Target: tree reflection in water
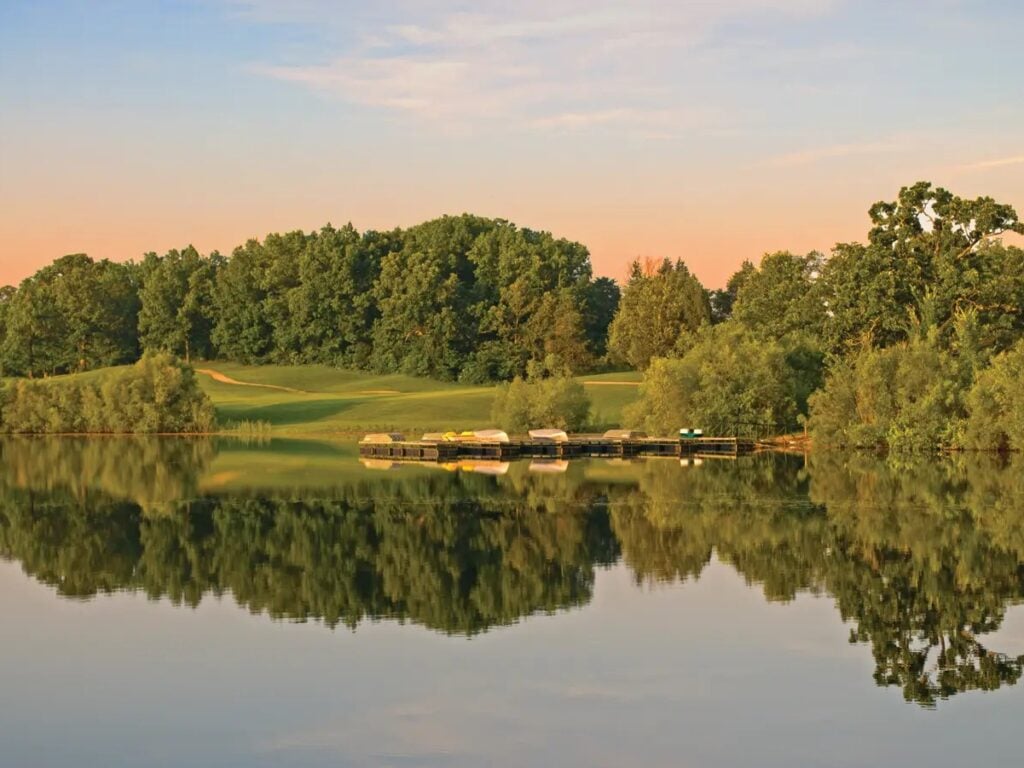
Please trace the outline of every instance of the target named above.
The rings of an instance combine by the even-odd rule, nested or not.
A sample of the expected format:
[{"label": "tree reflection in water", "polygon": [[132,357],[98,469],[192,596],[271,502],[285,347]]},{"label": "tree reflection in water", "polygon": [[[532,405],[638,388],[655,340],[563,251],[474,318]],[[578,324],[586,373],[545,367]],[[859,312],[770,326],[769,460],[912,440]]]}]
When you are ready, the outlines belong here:
[{"label": "tree reflection in water", "polygon": [[763,456],[684,467],[673,461],[573,463],[564,474],[530,473],[526,464],[513,464],[503,477],[422,469],[384,473],[353,472],[349,455],[340,457],[336,483],[269,489],[210,490],[203,480],[215,473],[219,447],[210,441],[124,438],[95,440],[31,439],[0,442],[0,555],[20,561],[24,571],[70,598],[129,589],[194,607],[208,594],[228,594],[251,611],[277,618],[355,627],[366,618],[411,621],[447,633],[472,635],[535,613],[564,610],[590,602],[596,568],[623,560],[639,583],[684,580],[700,575],[715,554],[773,601],[789,601],[801,592],[828,593],[851,628],[851,641],[871,644],[877,684],[900,686],[906,698],[927,706],[961,691],[994,689],[1019,680],[1024,658],[999,653],[982,642],[1024,594],[1024,477],[1013,465],[982,455],[900,464],[865,455]]}]

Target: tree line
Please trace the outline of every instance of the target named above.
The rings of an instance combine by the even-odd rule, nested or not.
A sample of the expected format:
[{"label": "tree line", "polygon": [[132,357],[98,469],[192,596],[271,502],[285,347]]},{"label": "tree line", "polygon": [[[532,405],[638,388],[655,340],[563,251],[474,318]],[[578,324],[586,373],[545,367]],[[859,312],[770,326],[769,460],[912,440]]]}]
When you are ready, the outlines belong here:
[{"label": "tree line", "polygon": [[316,363],[477,383],[508,379],[525,372],[528,362],[554,355],[577,372],[594,367],[606,354],[607,330],[618,304],[619,289],[613,280],[593,277],[588,251],[582,245],[498,220],[467,215],[447,216],[406,229],[359,233],[351,226],[273,235],[238,246],[228,259],[215,252],[204,256],[191,247],[160,255],[150,253],[137,263],[96,262],[83,253],[62,257],[23,282],[0,290],[0,368],[5,376],[39,377],[133,362],[145,351],[167,351],[186,359],[214,357],[247,363]]},{"label": "tree line", "polygon": [[[166,351],[187,359],[216,357],[246,363],[315,363],[476,383],[514,381],[500,393],[494,412],[510,424],[538,426],[537,418],[573,426],[586,417],[587,399],[568,382],[568,375],[603,367],[626,366],[645,371],[638,404],[626,413],[631,424],[660,432],[696,425],[710,432],[809,430],[818,443],[915,451],[954,448],[1024,449],[1024,306],[1024,249],[1001,243],[1000,235],[1024,230],[1014,209],[989,197],[966,199],[921,181],[870,207],[867,242],[838,243],[829,254],[769,253],[756,265],[746,261],[722,289],[708,290],[682,261],[634,262],[624,286],[594,276],[585,246],[503,221],[466,215],[444,217],[406,229],[359,233],[351,226],[271,235],[236,248],[230,258],[185,249],[123,265],[76,255],[62,257],[15,288],[0,289],[0,366],[4,375],[37,377],[130,362],[146,351]],[[550,413],[561,402],[566,414]]]},{"label": "tree line", "polygon": [[923,181],[900,190],[896,201],[875,203],[869,211],[871,226],[865,243],[840,243],[828,255],[781,252],[766,255],[757,266],[745,262],[722,290],[703,292],[683,264],[666,262],[651,269],[636,264],[610,329],[610,351],[646,372],[638,404],[626,413],[631,421],[661,433],[689,423],[716,431],[732,431],[738,425],[765,425],[777,432],[807,427],[817,444],[914,451],[948,448],[1024,449],[1024,275],[1024,249],[1001,243],[1003,233],[1024,233],[1024,227],[1013,208],[985,196],[968,201]]}]

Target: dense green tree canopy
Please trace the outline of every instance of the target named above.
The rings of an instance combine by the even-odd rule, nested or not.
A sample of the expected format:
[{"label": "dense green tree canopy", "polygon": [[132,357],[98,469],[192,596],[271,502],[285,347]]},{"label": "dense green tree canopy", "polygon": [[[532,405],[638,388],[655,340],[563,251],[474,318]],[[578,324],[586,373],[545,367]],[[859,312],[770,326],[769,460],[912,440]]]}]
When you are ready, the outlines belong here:
[{"label": "dense green tree canopy", "polygon": [[645,375],[637,403],[626,411],[626,418],[631,425],[642,426],[654,434],[672,434],[685,427],[701,428],[709,435],[729,435],[757,433],[777,433],[795,427],[798,413],[797,395],[799,374],[787,359],[787,350],[778,342],[759,340],[734,322],[706,328],[681,358],[655,358]]},{"label": "dense green tree canopy", "polygon": [[1021,316],[1021,250],[1002,247],[992,240],[1005,232],[1024,233],[1024,227],[1013,208],[985,196],[969,201],[924,181],[902,189],[896,201],[875,203],[869,211],[872,225],[867,244],[840,244],[822,272],[821,293],[830,319],[825,328],[826,340],[833,350],[841,351],[868,335],[876,345],[883,346],[907,339],[915,318],[949,336],[956,311],[973,307],[981,313],[983,326],[992,330],[994,351],[1005,349],[1024,329]]},{"label": "dense green tree canopy", "polygon": [[966,408],[968,415],[965,426],[964,444],[973,448],[997,448],[1003,450],[1024,451],[1024,338],[1013,347],[995,358],[991,366],[981,372],[966,396]]},{"label": "dense green tree canopy", "polygon": [[822,269],[822,255],[813,252],[805,256],[799,256],[786,252],[776,252],[764,256],[757,268],[742,269],[732,280],[739,283],[731,316],[760,339],[778,339],[795,334],[815,339],[820,334],[826,317],[825,306],[813,286]]},{"label": "dense green tree canopy", "polygon": [[724,322],[732,317],[733,310],[739,291],[756,269],[750,260],[744,260],[739,270],[729,278],[724,289],[716,289],[709,292],[709,300],[711,308],[712,322],[717,323]]},{"label": "dense green tree canopy", "polygon": [[668,356],[678,349],[681,342],[685,345],[686,337],[711,320],[711,308],[706,291],[682,261],[672,262],[666,259],[659,266],[647,265],[647,269],[638,262],[633,262],[629,281],[623,290],[618,312],[610,327],[609,338],[609,349],[614,356],[634,368],[645,370],[653,358]]},{"label": "dense green tree canopy", "polygon": [[[577,368],[585,367],[594,351],[588,346],[586,311],[591,282],[589,255],[581,245],[520,228],[503,221],[464,216],[447,217],[415,227],[403,233],[403,247],[384,258],[376,291],[381,316],[374,327],[372,365],[380,371],[397,371],[446,379],[460,378],[476,382],[524,373],[527,362],[554,353]],[[603,320],[592,314],[591,330]]]},{"label": "dense green tree canopy", "polygon": [[103,261],[95,262],[83,253],[60,258],[23,282],[16,293],[7,300],[5,335],[2,342],[3,369],[10,373],[32,376],[85,370],[133,361],[139,353],[137,329],[139,307],[137,270],[135,266]]},{"label": "dense green tree canopy", "polygon": [[397,247],[397,239],[393,234],[369,232],[362,236],[350,224],[338,230],[328,225],[310,237],[299,263],[298,284],[288,294],[289,321],[291,326],[290,343],[298,360],[343,366],[366,366],[371,353],[371,330],[379,312],[371,292],[380,272],[380,264],[386,254]]},{"label": "dense green tree canopy", "polygon": [[4,366],[6,363],[3,353],[2,346],[5,342],[12,303],[17,293],[17,289],[12,286],[0,286],[0,376],[4,376]]},{"label": "dense green tree canopy", "polygon": [[219,274],[215,294],[217,320],[213,332],[213,340],[221,355],[245,362],[289,361],[296,343],[288,312],[288,292],[299,286],[299,262],[309,240],[304,233],[296,231],[282,235],[276,234],[268,235],[264,241],[250,240],[244,246],[237,248]]},{"label": "dense green tree canopy", "polygon": [[215,318],[213,298],[218,271],[225,261],[215,252],[205,259],[191,245],[182,251],[172,250],[162,257],[152,254],[147,255],[141,266],[143,280],[140,292],[139,339],[143,349],[169,351],[189,361],[192,357],[209,358],[213,353],[211,334]]},{"label": "dense green tree canopy", "polygon": [[496,219],[465,215],[444,217],[402,230],[358,233],[351,225],[269,235],[240,246],[226,259],[215,253],[203,257],[192,246],[160,256],[148,253],[139,265],[95,262],[83,254],[64,257],[0,297],[0,367],[9,374],[39,376],[133,361],[141,350],[170,351],[186,359],[218,357],[248,363],[317,363],[480,382],[508,379],[526,372],[527,362],[555,354],[575,372],[593,368],[606,354],[608,329],[618,305],[619,291],[613,280],[592,277],[589,254],[582,245]]},{"label": "dense green tree canopy", "polygon": [[589,284],[585,299],[584,322],[586,335],[590,350],[595,356],[602,357],[606,355],[609,329],[618,308],[621,297],[621,290],[615,281],[606,277],[599,277]]}]

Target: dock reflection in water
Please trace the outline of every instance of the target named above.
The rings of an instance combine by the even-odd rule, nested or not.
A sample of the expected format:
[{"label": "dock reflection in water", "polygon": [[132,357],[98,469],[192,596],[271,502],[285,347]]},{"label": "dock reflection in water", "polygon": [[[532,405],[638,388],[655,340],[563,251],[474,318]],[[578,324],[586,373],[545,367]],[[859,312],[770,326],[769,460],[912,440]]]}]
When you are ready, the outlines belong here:
[{"label": "dock reflection in water", "polygon": [[[998,631],[1009,608],[1024,598],[1024,478],[1015,464],[980,455],[899,464],[864,455],[754,455],[730,461],[683,459],[547,461],[473,462],[443,465],[362,466],[355,447],[286,441],[248,447],[230,441],[125,439],[85,440],[30,439],[0,442],[0,554],[65,601],[109,601],[116,592],[137,593],[184,609],[225,596],[258,617],[322,624],[322,634],[348,627],[360,635],[371,622],[402,622],[457,640],[547,631],[530,617],[548,615],[554,628],[594,611],[620,571],[633,585],[633,595],[618,591],[615,598],[626,616],[650,591],[695,590],[698,577],[718,585],[724,568],[736,573],[762,604],[800,604],[808,596],[824,596],[847,627],[849,640],[875,684],[929,709],[958,694],[1011,688],[1020,679],[1024,657]],[[710,642],[718,630],[713,623],[691,624],[684,614],[678,619],[697,642]],[[643,632],[643,619],[634,618],[604,632]],[[797,657],[793,671],[824,669],[810,658]],[[625,655],[612,667],[627,676],[635,662]],[[735,605],[721,627],[743,619]]]}]

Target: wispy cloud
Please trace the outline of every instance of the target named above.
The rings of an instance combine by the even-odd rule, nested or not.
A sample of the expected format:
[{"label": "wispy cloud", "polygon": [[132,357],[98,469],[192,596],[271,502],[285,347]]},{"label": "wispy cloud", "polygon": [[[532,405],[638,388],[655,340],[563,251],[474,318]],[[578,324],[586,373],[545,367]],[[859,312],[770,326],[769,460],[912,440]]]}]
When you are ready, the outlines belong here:
[{"label": "wispy cloud", "polygon": [[533,120],[529,127],[554,133],[566,134],[587,132],[626,133],[640,139],[667,141],[682,138],[695,132],[724,134],[726,130],[715,126],[724,126],[729,118],[717,110],[699,104],[688,108],[628,107],[557,112]]},{"label": "wispy cloud", "polygon": [[[707,106],[713,73],[688,60],[687,53],[705,43],[733,19],[785,14],[795,17],[829,10],[833,0],[736,0],[726,3],[679,3],[672,0],[641,0],[628,4],[570,0],[512,6],[492,0],[479,0],[471,13],[452,9],[453,4],[434,0],[421,3],[395,2],[384,13],[356,18],[346,30],[332,38],[329,5],[322,6],[329,52],[306,62],[260,63],[251,69],[265,76],[301,85],[354,104],[388,110],[451,127],[467,127],[497,121],[510,128],[526,130],[581,131],[601,128],[643,134],[674,135],[712,122],[717,130],[724,111]],[[229,0],[246,18],[273,23],[309,23],[316,15],[316,0],[304,0],[289,11],[290,4],[273,0]]]},{"label": "wispy cloud", "polygon": [[959,169],[966,170],[983,170],[1021,164],[1024,164],[1024,155],[1023,155],[986,160],[962,165]]},{"label": "wispy cloud", "polygon": [[763,165],[777,168],[794,167],[812,165],[825,160],[898,152],[907,149],[907,142],[900,140],[888,140],[856,143],[844,143],[806,149],[780,155],[768,159]]}]

